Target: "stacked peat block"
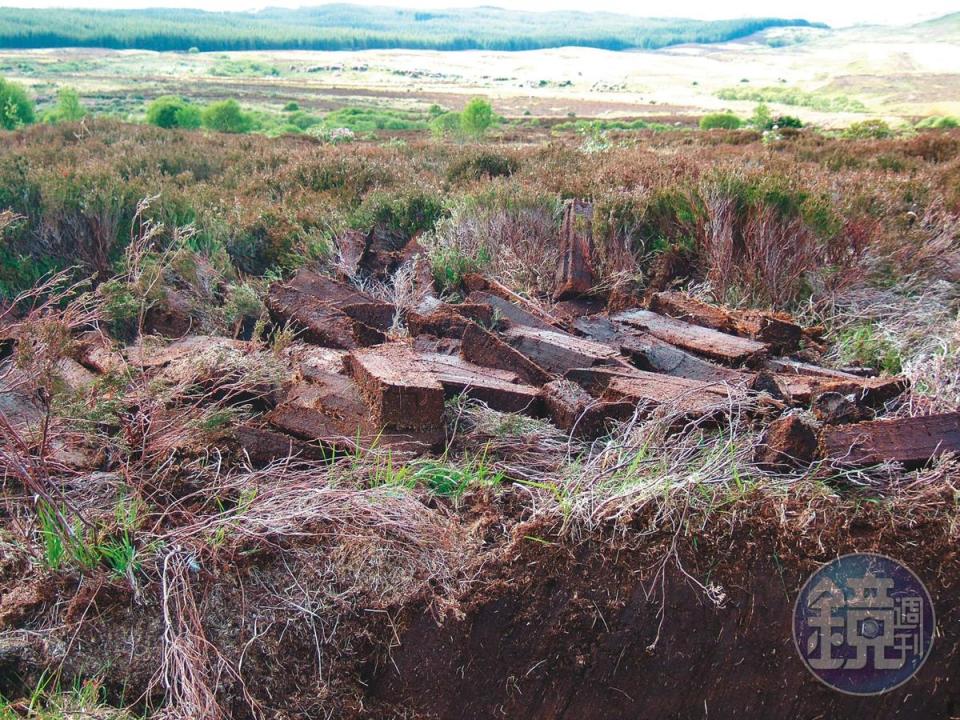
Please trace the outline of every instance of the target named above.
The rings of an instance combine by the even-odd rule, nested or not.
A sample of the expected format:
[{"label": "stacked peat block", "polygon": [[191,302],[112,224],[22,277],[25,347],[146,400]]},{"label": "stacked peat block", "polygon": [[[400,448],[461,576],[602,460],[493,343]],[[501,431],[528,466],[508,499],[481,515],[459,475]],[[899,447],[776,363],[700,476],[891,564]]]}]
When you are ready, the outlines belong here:
[{"label": "stacked peat block", "polygon": [[[649,294],[645,307],[628,307],[618,299],[619,311],[606,314],[594,295],[592,208],[581,201],[568,201],[563,211],[560,266],[551,310],[489,278],[469,274],[464,280],[464,303],[448,304],[432,298],[403,313],[389,303],[380,302],[346,284],[307,271],[271,289],[267,304],[275,321],[295,327],[304,341],[344,352],[336,370],[304,370],[303,381],[267,418],[273,429],[301,441],[317,440],[335,445],[347,438],[428,449],[443,444],[445,402],[460,393],[481,401],[496,410],[546,417],[563,430],[586,438],[604,433],[611,423],[661,410],[684,419],[703,419],[727,413],[748,398],[766,397],[767,407],[780,408],[784,417],[770,425],[757,462],[772,467],[829,458],[854,464],[891,460],[912,464],[960,447],[955,417],[871,421],[877,410],[907,388],[904,379],[871,376],[869,371],[848,372],[817,366],[814,361],[820,338],[781,313],[724,309],[672,290]],[[391,330],[404,325],[410,337],[390,339]],[[347,240],[342,254],[356,260]],[[799,418],[792,409],[812,410]]]}]

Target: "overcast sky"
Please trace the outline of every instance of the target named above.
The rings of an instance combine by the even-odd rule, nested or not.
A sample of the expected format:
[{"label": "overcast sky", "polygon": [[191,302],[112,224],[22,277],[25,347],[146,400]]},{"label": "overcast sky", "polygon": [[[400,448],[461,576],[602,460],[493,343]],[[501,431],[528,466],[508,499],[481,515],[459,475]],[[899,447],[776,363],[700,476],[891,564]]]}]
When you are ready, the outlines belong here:
[{"label": "overcast sky", "polygon": [[[668,3],[634,1],[596,0],[586,3],[580,0],[343,0],[359,4],[396,6],[410,8],[472,7],[478,5],[489,5],[524,10],[585,9],[627,13],[642,16],[665,16],[710,19],[750,16],[777,16],[800,17],[837,26],[868,23],[900,24],[920,21],[960,11],[960,0],[911,0],[907,2],[894,2],[890,0],[808,0],[796,3],[775,3],[768,0],[672,0]],[[157,7],[191,7],[212,10],[230,10],[253,9],[265,6],[295,6],[325,4],[301,0],[16,0],[10,2],[0,1],[0,6],[35,7],[98,7],[102,8]]]}]

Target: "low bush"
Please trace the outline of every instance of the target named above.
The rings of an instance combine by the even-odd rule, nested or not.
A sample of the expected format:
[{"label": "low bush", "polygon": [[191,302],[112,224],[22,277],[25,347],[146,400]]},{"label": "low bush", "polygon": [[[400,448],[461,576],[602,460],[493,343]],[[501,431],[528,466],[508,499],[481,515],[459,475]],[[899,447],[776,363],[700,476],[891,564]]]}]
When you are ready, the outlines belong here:
[{"label": "low bush", "polygon": [[395,194],[378,191],[368,194],[350,218],[350,225],[356,229],[365,230],[379,228],[401,239],[408,239],[418,233],[431,230],[446,211],[443,199],[435,193],[415,189]]},{"label": "low bush", "polygon": [[19,84],[0,78],[0,128],[12,130],[34,122],[35,118],[34,105],[23,86]]},{"label": "low bush", "polygon": [[514,158],[499,153],[484,151],[472,156],[466,157],[451,164],[447,174],[448,181],[457,182],[465,180],[479,180],[483,178],[508,177],[519,169],[519,162]]},{"label": "low bush", "polygon": [[699,125],[702,130],[720,129],[729,130],[735,130],[741,127],[743,123],[737,116],[731,113],[724,112],[722,113],[713,113],[703,116],[700,120]]},{"label": "low bush", "polygon": [[81,105],[78,93],[73,88],[63,87],[58,92],[58,101],[56,106],[51,110],[44,114],[43,118],[44,122],[52,123],[63,122],[75,122],[84,118],[87,114],[86,109]]},{"label": "low bush", "polygon": [[204,128],[218,132],[229,133],[246,133],[253,129],[253,120],[250,115],[244,112],[236,100],[230,99],[217,102],[210,105],[202,111],[201,119]]},{"label": "low bush", "polygon": [[884,139],[892,137],[894,133],[892,129],[887,122],[881,119],[870,119],[857,122],[852,124],[843,131],[843,137],[850,139]]},{"label": "low bush", "polygon": [[161,96],[149,104],[146,113],[146,121],[150,124],[166,129],[179,128],[193,129],[200,126],[200,110],[181,97],[173,96]]}]

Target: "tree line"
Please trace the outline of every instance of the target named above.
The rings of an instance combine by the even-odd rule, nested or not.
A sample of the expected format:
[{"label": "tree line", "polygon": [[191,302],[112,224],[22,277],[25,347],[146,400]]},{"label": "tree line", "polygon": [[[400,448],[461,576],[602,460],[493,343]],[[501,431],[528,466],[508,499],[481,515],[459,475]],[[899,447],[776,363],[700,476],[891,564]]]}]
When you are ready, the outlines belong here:
[{"label": "tree line", "polygon": [[777,18],[755,18],[715,21],[679,20],[637,17],[605,13],[554,12],[528,13],[487,7],[423,13],[391,8],[332,5],[297,9],[271,9],[260,12],[208,12],[196,10],[97,10],[0,8],[0,48],[90,47],[166,51],[322,50],[409,49],[522,51],[565,46],[584,46],[611,50],[654,49],[685,43],[714,43],[736,39],[773,27],[812,25],[806,21]]}]

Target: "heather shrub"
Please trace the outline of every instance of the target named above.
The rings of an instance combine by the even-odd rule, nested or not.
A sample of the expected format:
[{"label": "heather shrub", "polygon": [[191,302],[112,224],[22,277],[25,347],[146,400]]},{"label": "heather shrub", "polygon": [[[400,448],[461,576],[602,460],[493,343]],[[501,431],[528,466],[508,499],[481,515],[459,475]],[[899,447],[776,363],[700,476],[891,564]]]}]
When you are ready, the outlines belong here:
[{"label": "heather shrub", "polygon": [[395,193],[376,191],[368,194],[351,216],[349,224],[356,229],[367,230],[378,228],[399,239],[407,240],[418,233],[431,230],[445,212],[445,205],[443,199],[439,194],[419,189],[412,189]]},{"label": "heather shrub", "polygon": [[451,182],[467,181],[472,180],[476,181],[485,178],[508,177],[518,170],[519,162],[515,158],[499,153],[487,151],[482,151],[475,155],[471,155],[452,162],[447,173],[447,179]]}]

